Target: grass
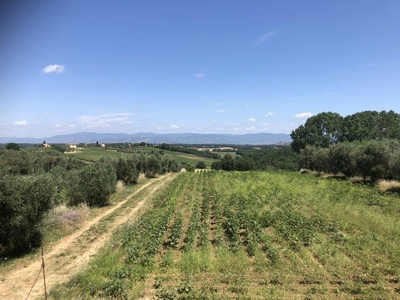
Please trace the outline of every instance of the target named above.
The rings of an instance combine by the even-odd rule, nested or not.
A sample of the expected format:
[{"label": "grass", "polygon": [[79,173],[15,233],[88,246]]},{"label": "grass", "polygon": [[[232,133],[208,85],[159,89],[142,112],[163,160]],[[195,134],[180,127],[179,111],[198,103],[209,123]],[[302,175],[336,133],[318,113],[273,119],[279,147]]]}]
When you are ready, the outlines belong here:
[{"label": "grass", "polygon": [[377,184],[378,188],[381,192],[395,192],[400,194],[400,183],[399,181],[389,180],[379,180]]},{"label": "grass", "polygon": [[[348,181],[326,180],[320,177],[304,176],[299,173],[278,172],[206,172],[181,174],[161,193],[155,195],[153,202],[138,221],[120,229],[87,268],[66,284],[58,286],[51,291],[52,299],[91,299],[95,297],[110,298],[206,299],[392,299],[399,298],[400,262],[400,222],[400,200],[393,194],[384,194],[366,185],[355,185]],[[180,232],[179,240],[173,247],[169,244],[173,232]]]},{"label": "grass", "polygon": [[[187,163],[195,166],[199,161],[203,161],[209,169],[211,166],[211,164],[217,160],[209,158],[196,156],[194,155],[178,152],[166,150],[162,150],[157,148],[144,146],[138,146],[133,153],[160,153],[161,150],[165,154],[180,163]],[[89,147],[87,148],[81,148],[79,151],[70,153],[68,154],[86,161],[97,161],[100,157],[105,156],[109,156],[117,158],[128,155],[130,154],[125,152],[120,152],[113,150],[109,150],[106,148],[99,148]]]}]

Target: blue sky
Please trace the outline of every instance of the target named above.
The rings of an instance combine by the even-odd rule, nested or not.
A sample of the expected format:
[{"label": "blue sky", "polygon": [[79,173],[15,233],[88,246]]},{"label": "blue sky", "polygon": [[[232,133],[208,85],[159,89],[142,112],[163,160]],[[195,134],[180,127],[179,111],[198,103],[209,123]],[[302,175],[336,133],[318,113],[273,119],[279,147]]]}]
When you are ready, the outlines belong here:
[{"label": "blue sky", "polygon": [[87,131],[134,133],[138,132],[177,133],[181,132],[242,134],[262,132],[275,133],[289,133],[303,123],[311,115],[326,111],[336,112],[344,116],[366,110],[393,110],[400,113],[400,1],[200,1],[21,1],[5,0],[0,2],[0,136],[42,137]]}]

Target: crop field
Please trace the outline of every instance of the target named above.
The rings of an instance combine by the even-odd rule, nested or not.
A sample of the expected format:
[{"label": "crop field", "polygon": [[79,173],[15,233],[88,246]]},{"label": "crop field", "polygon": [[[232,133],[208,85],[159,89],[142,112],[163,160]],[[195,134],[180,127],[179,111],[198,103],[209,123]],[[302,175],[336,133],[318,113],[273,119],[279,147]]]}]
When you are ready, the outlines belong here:
[{"label": "crop field", "polygon": [[104,298],[131,299],[400,299],[400,201],[397,195],[388,194],[384,195],[371,187],[342,181],[326,180],[296,173],[282,172],[224,172],[214,171],[181,174],[152,199],[152,204],[137,221],[120,228],[111,240],[91,262],[86,270],[76,275],[67,283],[56,286],[50,293],[51,299],[81,299]]},{"label": "crop field", "polygon": [[[101,148],[92,148],[81,148],[76,153],[72,152],[68,154],[81,159],[88,161],[94,161],[98,160],[101,156],[111,156],[117,158],[129,155],[129,153],[112,150]],[[172,151],[166,150],[162,150],[163,154],[168,156],[180,163],[188,163],[194,166],[200,161],[203,161],[209,169],[213,162],[218,160],[209,158],[196,156],[195,155]],[[132,153],[160,153],[160,149],[152,147],[141,147],[136,148]]]}]

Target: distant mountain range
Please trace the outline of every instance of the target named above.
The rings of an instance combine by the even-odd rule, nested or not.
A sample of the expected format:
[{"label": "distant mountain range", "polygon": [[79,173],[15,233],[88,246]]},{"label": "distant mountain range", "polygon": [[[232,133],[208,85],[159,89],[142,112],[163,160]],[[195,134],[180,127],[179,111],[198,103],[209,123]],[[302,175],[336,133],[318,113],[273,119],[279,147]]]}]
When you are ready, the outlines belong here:
[{"label": "distant mountain range", "polygon": [[117,133],[103,133],[83,132],[74,134],[60,135],[43,138],[28,138],[6,137],[0,137],[0,144],[3,144],[12,142],[17,143],[40,144],[45,140],[48,143],[58,144],[67,143],[96,143],[96,141],[103,143],[124,143],[128,142],[137,143],[144,142],[148,143],[187,144],[266,144],[291,143],[291,138],[289,134],[279,134],[265,133],[245,134],[241,135],[237,134],[207,134],[185,133],[162,134],[150,133],[137,133],[133,134]]}]

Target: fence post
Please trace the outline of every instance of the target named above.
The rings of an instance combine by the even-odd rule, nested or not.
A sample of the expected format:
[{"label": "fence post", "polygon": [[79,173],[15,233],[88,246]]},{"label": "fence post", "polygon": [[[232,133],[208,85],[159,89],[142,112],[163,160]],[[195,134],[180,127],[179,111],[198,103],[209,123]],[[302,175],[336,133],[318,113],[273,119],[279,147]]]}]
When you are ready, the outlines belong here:
[{"label": "fence post", "polygon": [[46,283],[45,274],[45,266],[44,257],[43,244],[41,248],[42,254],[42,264],[43,274],[44,286],[45,296],[45,300],[49,299],[47,297]]}]

